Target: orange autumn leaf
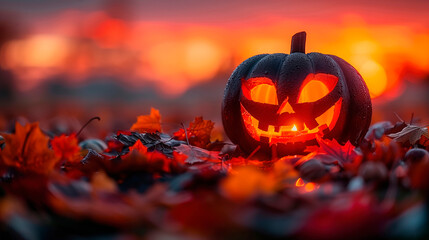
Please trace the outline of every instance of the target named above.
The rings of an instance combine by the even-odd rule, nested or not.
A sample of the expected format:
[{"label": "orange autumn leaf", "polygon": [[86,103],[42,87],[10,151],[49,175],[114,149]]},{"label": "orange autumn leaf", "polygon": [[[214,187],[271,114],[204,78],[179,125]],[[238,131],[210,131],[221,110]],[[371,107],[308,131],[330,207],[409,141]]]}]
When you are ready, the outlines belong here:
[{"label": "orange autumn leaf", "polygon": [[78,144],[78,141],[75,134],[70,134],[72,135],[68,136],[64,135],[54,137],[51,141],[51,145],[57,157],[64,160],[71,161],[76,160],[76,159],[79,155],[80,148]]},{"label": "orange autumn leaf", "polygon": [[142,115],[137,117],[137,122],[133,124],[130,130],[140,132],[140,133],[147,132],[153,133],[154,132],[161,132],[161,117],[159,112],[160,111],[154,108],[151,108],[151,111],[149,115]]},{"label": "orange autumn leaf", "polygon": [[47,173],[51,171],[58,160],[53,150],[49,149],[48,146],[49,138],[43,134],[39,127],[37,122],[22,126],[17,122],[15,128],[15,133],[11,134],[4,134],[5,142],[5,146],[0,155],[0,160],[4,165],[17,168],[22,171],[27,171],[39,173]]},{"label": "orange autumn leaf", "polygon": [[[199,147],[203,148],[207,146],[210,142],[210,139],[211,133],[214,127],[214,123],[212,121],[208,120],[203,120],[203,117],[196,117],[194,121],[190,123],[189,127],[185,130],[181,129],[175,133],[174,134],[174,138],[180,140],[184,141],[188,140],[190,144]],[[187,134],[187,139],[186,137]]]},{"label": "orange autumn leaf", "polygon": [[239,201],[245,201],[250,199],[259,195],[270,195],[274,193],[278,189],[278,185],[274,175],[260,170],[254,167],[250,166],[245,166],[237,169],[236,173],[228,175],[221,183],[221,188],[224,194],[228,197],[234,200]]}]

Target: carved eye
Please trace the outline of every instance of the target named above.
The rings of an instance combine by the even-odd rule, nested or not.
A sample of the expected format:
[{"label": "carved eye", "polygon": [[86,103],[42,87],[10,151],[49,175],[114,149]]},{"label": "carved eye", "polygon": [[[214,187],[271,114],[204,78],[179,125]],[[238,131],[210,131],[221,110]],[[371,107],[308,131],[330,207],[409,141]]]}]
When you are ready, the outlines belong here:
[{"label": "carved eye", "polygon": [[309,74],[303,82],[303,84],[299,93],[298,103],[303,103],[314,102],[322,98],[331,92],[335,87],[337,83],[338,78],[332,75],[320,73],[318,74]]},{"label": "carved eye", "polygon": [[314,102],[322,98],[327,95],[329,91],[325,84],[322,82],[316,80],[312,80],[306,84],[305,85],[301,91],[298,99],[298,103]]},{"label": "carved eye", "polygon": [[242,91],[246,98],[255,102],[274,105],[278,105],[277,93],[276,88],[270,79],[263,77],[259,77],[257,78],[253,78],[248,80],[242,84]]},{"label": "carved eye", "polygon": [[275,86],[266,84],[262,84],[255,86],[251,91],[251,99],[255,102],[276,105],[278,104],[277,95]]}]

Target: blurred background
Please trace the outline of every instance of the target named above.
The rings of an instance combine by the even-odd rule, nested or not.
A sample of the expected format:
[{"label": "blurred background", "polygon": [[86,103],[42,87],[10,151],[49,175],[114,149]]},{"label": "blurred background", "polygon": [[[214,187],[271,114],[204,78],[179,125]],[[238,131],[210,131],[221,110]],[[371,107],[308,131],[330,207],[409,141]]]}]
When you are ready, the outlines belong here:
[{"label": "blurred background", "polygon": [[429,1],[420,0],[398,1],[391,0],[373,1],[366,0],[346,1],[284,1],[276,0],[268,1],[238,0],[224,1],[178,0],[150,1],[124,0],[61,1],[51,0],[26,0],[14,1],[0,0],[0,131],[8,130],[14,121],[40,121],[41,126],[61,132],[75,131],[91,117],[100,116],[102,121],[88,129],[87,134],[102,137],[113,131],[129,128],[138,115],[148,114],[152,106],[161,111],[164,130],[177,129],[182,121],[186,125],[197,115],[213,121],[221,132],[220,108],[224,87],[229,76],[237,65],[251,56],[262,53],[289,52],[291,35],[304,29],[307,33],[307,52],[318,52],[338,55],[353,65],[363,76],[372,95],[374,112],[373,122],[384,120],[397,121],[394,113],[409,121],[412,114],[424,124],[429,124]]}]

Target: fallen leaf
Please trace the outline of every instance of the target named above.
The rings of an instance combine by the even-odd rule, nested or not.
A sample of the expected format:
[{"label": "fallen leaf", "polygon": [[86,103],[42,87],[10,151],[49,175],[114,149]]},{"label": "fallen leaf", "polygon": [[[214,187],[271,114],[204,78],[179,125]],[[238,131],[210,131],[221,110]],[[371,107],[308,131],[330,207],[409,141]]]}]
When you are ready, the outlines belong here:
[{"label": "fallen leaf", "polygon": [[151,111],[149,115],[142,115],[137,117],[137,122],[132,125],[131,130],[132,131],[137,131],[141,133],[149,132],[150,133],[157,132],[161,132],[161,117],[159,112],[160,111],[154,108],[151,108]]},{"label": "fallen leaf", "polygon": [[[104,191],[110,189],[103,189],[102,191],[91,183],[79,180],[68,183],[53,182],[49,184],[49,197],[47,204],[58,214],[74,219],[90,219],[95,222],[111,228],[116,227],[123,229],[132,226],[136,227],[141,225],[145,226],[154,216],[153,210],[160,198],[165,194],[167,187],[161,183],[155,185],[149,189],[145,195],[141,195],[133,192],[127,193]],[[82,227],[89,227],[93,225],[86,224]]]},{"label": "fallen leaf", "polygon": [[[167,214],[168,218],[183,229],[188,232],[205,234],[205,236],[219,236],[213,238],[221,239],[224,232],[234,226],[234,221],[231,217],[237,210],[229,201],[214,192],[208,191],[200,191],[191,194],[181,203],[173,205]],[[162,237],[158,239],[170,239],[167,237]],[[177,233],[173,238],[177,238]],[[184,237],[185,239],[190,237]]]},{"label": "fallen leaf", "polygon": [[383,138],[380,140],[374,140],[373,145],[372,143],[371,149],[367,149],[361,146],[361,150],[365,159],[365,160],[374,161],[381,161],[389,167],[403,156],[403,154],[399,145],[399,143],[389,138]]},{"label": "fallen leaf", "polygon": [[210,143],[210,139],[211,133],[214,127],[214,123],[212,121],[208,120],[203,120],[203,117],[196,117],[194,121],[190,123],[189,127],[185,130],[181,129],[175,133],[174,134],[174,138],[178,140],[185,141],[189,141],[189,144],[199,147],[204,148]]},{"label": "fallen leaf", "polygon": [[193,164],[207,161],[212,160],[218,160],[218,152],[213,151],[209,151],[201,148],[189,145],[181,144],[180,146],[176,147],[176,151],[185,155],[189,157],[184,161],[189,164]]},{"label": "fallen leaf", "polygon": [[429,138],[429,135],[427,127],[422,127],[410,124],[409,124],[399,132],[387,135],[389,137],[398,142],[402,143],[406,143],[407,141],[412,145],[413,145],[418,141],[419,141],[422,136]]},{"label": "fallen leaf", "polygon": [[110,166],[116,168],[122,168],[130,170],[134,170],[141,169],[150,172],[171,172],[180,168],[178,165],[183,165],[185,158],[183,158],[183,155],[176,152],[172,152],[171,157],[168,157],[163,153],[156,150],[151,151],[139,140],[130,148],[130,152],[122,157],[121,158],[121,162],[115,166]]},{"label": "fallen leaf", "polygon": [[94,138],[92,139],[87,139],[79,143],[79,147],[82,149],[87,150],[91,149],[96,151],[100,153],[104,152],[108,147],[106,143],[103,140]]},{"label": "fallen leaf", "polygon": [[233,173],[238,169],[244,166],[251,166],[257,168],[261,170],[266,170],[271,169],[272,165],[273,165],[273,161],[262,161],[254,159],[250,159],[240,156],[238,157],[234,157],[228,160],[223,162],[228,168],[229,172]]},{"label": "fallen leaf", "polygon": [[174,148],[185,142],[183,142],[172,139],[169,135],[160,133],[139,133],[133,132],[129,135],[125,134],[119,134],[116,138],[119,142],[123,144],[125,148],[127,148],[135,144],[139,139],[148,149],[148,151],[152,151],[156,150],[170,157],[174,156],[173,155]]},{"label": "fallen leaf", "polygon": [[151,151],[143,144],[141,140],[137,140],[133,146],[129,147],[129,151],[127,153],[117,156],[109,156],[104,154],[100,154],[92,150],[89,151],[86,157],[82,160],[80,165],[71,165],[70,167],[79,169],[86,174],[90,174],[100,170],[103,170],[110,175],[110,174],[117,175],[134,172],[161,173],[167,172],[170,173],[178,173],[183,171],[185,165],[186,155],[173,151],[170,158],[157,150]]},{"label": "fallen leaf", "polygon": [[372,141],[376,139],[380,139],[385,133],[387,131],[393,128],[394,126],[391,122],[387,121],[382,121],[384,122],[379,122],[372,125],[370,127],[365,136],[365,139]]},{"label": "fallen leaf", "polygon": [[221,184],[221,188],[224,194],[228,197],[234,200],[239,201],[245,201],[250,199],[259,195],[270,195],[274,193],[277,189],[277,182],[275,179],[274,175],[260,170],[252,166],[247,166],[239,168],[234,174],[228,175]]},{"label": "fallen leaf", "polygon": [[108,147],[105,151],[105,152],[110,153],[117,153],[115,154],[122,152],[124,145],[113,136],[106,138],[107,147]]},{"label": "fallen leaf", "polygon": [[123,156],[122,155],[120,162],[118,162],[117,168],[125,167],[125,169],[133,170],[133,168],[137,170],[138,168],[145,169],[151,171],[162,171],[169,172],[169,164],[170,160],[163,154],[157,151],[149,152],[147,147],[142,144],[141,140],[137,140],[135,144],[129,148],[130,152]]},{"label": "fallen leaf", "polygon": [[52,139],[51,142],[52,149],[54,150],[56,156],[60,159],[68,161],[78,161],[81,160],[77,158],[79,155],[80,148],[78,144],[78,141],[75,134],[72,134],[68,136],[63,134],[64,135],[57,136]]},{"label": "fallen leaf", "polygon": [[144,144],[140,141],[142,140],[137,140],[134,145],[129,148],[130,153],[131,152],[136,151],[142,154],[146,154],[147,152],[147,147],[143,145]]},{"label": "fallen leaf", "polygon": [[330,140],[328,139],[322,139],[320,136],[316,135],[316,139],[320,147],[318,151],[320,153],[325,153],[333,157],[338,160],[338,165],[342,166],[347,163],[351,163],[356,159],[358,155],[356,151],[355,152],[355,148],[349,141],[344,145],[339,144],[335,139]]},{"label": "fallen leaf", "polygon": [[364,239],[371,238],[368,236],[377,236],[382,226],[387,213],[379,206],[373,196],[364,192],[357,192],[350,195],[343,196],[339,198],[331,200],[328,203],[317,209],[314,209],[306,219],[306,221],[301,225],[301,229],[297,232],[297,236],[301,239],[346,239],[352,236],[356,239]]},{"label": "fallen leaf", "polygon": [[5,143],[5,142],[4,138],[1,134],[0,137],[0,153],[3,148]]},{"label": "fallen leaf", "polygon": [[43,134],[39,127],[37,122],[22,126],[17,122],[15,128],[15,133],[11,134],[4,134],[5,146],[0,155],[0,160],[7,166],[14,167],[21,171],[27,171],[45,174],[52,170],[59,159],[56,156],[54,151],[48,148],[49,138]]},{"label": "fallen leaf", "polygon": [[92,177],[91,182],[91,186],[94,190],[98,191],[113,192],[117,191],[117,186],[114,180],[109,177],[105,172],[101,171],[100,172],[96,172]]}]

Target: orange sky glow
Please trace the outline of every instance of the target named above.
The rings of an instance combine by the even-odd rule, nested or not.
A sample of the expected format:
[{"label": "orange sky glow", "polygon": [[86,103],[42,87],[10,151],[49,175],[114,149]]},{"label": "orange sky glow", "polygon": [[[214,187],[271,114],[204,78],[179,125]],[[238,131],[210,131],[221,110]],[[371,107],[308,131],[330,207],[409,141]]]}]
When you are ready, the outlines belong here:
[{"label": "orange sky glow", "polygon": [[[316,16],[305,19],[301,17],[272,15],[268,12],[261,12],[257,20],[224,22],[208,21],[175,21],[116,17],[108,11],[64,9],[28,24],[29,31],[18,38],[6,42],[0,50],[0,66],[13,72],[18,82],[19,90],[30,90],[52,76],[61,75],[71,84],[78,84],[90,77],[98,74],[115,77],[132,86],[154,85],[160,94],[171,97],[178,96],[194,85],[211,80],[222,74],[229,73],[241,62],[247,58],[257,54],[278,52],[289,53],[291,36],[295,33],[303,30],[307,32],[307,52],[318,52],[337,55],[352,64],[361,74],[365,80],[373,98],[386,99],[393,98],[401,93],[401,85],[404,79],[413,80],[429,75],[429,21],[421,22],[418,13],[415,20],[408,18],[413,15],[406,11],[402,15],[395,13],[379,11],[376,16],[372,14],[362,14],[362,10],[345,10],[324,18]],[[404,22],[401,17],[410,19]]]}]

